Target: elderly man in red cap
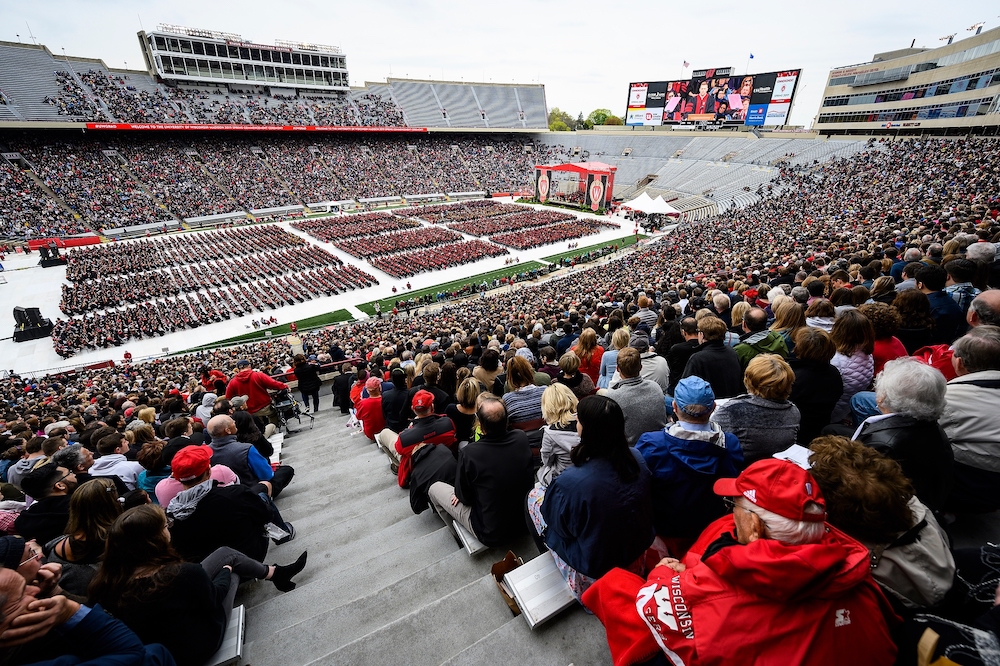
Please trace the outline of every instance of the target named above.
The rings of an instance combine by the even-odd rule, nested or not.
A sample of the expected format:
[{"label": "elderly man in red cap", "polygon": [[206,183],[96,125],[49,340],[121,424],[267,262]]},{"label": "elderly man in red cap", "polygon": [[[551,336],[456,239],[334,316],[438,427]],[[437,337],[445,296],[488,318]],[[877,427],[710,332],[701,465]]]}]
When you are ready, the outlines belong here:
[{"label": "elderly man in red cap", "polygon": [[789,462],[766,458],[753,464],[736,478],[718,479],[713,488],[734,510],[708,526],[682,560],[663,558],[646,580],[620,569],[614,569],[584,594],[583,601],[604,623],[615,664],[640,663],[663,653],[668,663],[687,666],[721,664],[789,665],[796,664],[887,666],[894,663],[896,651],[888,626],[898,620],[870,573],[868,549],[825,522],[825,504],[817,483],[808,472]]},{"label": "elderly man in red cap", "polygon": [[414,447],[421,443],[446,445],[454,451],[457,445],[454,424],[449,417],[434,413],[435,394],[419,389],[412,398],[412,406],[415,416],[408,427],[397,436],[390,430],[383,430],[376,438],[378,445],[390,457],[390,466],[397,475],[400,487],[407,488],[412,467],[411,458]]},{"label": "elderly man in red cap", "polygon": [[224,487],[212,478],[211,467],[212,451],[210,447],[192,445],[183,448],[172,458],[171,475],[183,484],[184,490],[171,500],[166,509],[167,514],[173,521],[171,532],[173,546],[187,561],[200,561],[220,547],[230,547],[257,561],[263,560],[269,547],[265,529],[269,523],[275,522],[292,536],[295,528],[280,518],[270,500],[271,484],[264,480],[251,487],[238,483]]}]

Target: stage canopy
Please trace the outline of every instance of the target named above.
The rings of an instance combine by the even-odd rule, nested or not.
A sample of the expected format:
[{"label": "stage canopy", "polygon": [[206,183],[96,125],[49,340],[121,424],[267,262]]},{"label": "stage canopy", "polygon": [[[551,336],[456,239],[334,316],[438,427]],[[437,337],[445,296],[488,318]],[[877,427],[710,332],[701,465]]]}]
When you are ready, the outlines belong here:
[{"label": "stage canopy", "polygon": [[[618,167],[598,162],[580,162],[552,165],[535,165],[535,198],[543,203],[550,199],[564,203],[574,204],[596,212],[600,209],[607,209],[611,206],[615,172]],[[553,177],[559,172],[577,174],[563,178]]]}]

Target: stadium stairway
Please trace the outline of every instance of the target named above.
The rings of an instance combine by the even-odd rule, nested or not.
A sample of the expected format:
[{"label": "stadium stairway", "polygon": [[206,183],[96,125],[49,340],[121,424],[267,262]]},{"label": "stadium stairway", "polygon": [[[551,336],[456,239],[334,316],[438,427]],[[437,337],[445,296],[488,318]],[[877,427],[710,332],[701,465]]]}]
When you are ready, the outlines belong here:
[{"label": "stadium stairway", "polygon": [[81,216],[74,210],[69,205],[65,200],[54,192],[34,171],[29,169],[20,172],[29,178],[43,191],[65,211],[74,218],[79,219]]},{"label": "stadium stairway", "polygon": [[[294,523],[297,535],[292,542],[270,548],[268,562],[291,563],[303,549],[309,551],[308,566],[296,579],[298,588],[282,595],[264,580],[242,585],[236,600],[248,607],[243,664],[446,664],[453,666],[488,664],[608,664],[611,659],[602,625],[577,604],[532,632],[523,618],[512,616],[488,571],[507,551],[494,548],[470,557],[431,509],[415,516],[410,509],[408,492],[399,487],[384,455],[360,433],[355,435],[325,392],[313,431],[304,426],[283,440],[282,461],[295,467],[296,477],[277,502],[284,518]],[[526,534],[509,547],[527,561],[538,553]]]}]

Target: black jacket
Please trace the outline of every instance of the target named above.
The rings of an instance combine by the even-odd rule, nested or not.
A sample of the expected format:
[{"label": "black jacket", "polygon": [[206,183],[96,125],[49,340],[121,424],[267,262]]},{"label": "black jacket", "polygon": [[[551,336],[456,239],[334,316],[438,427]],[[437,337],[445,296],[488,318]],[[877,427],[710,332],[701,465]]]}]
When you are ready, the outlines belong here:
[{"label": "black jacket", "polygon": [[822,429],[830,423],[833,410],[843,393],[843,380],[838,369],[828,362],[813,361],[789,358],[788,362],[794,372],[795,378],[789,399],[799,410],[801,418],[796,442],[807,447],[812,440],[820,435]]},{"label": "black jacket", "polygon": [[54,496],[35,501],[30,507],[20,513],[14,524],[15,532],[27,540],[35,539],[39,544],[45,544],[64,533],[69,514],[70,495]]},{"label": "black jacket", "polygon": [[953,452],[948,438],[937,422],[918,420],[908,416],[894,415],[889,418],[865,425],[857,439],[898,462],[911,482],[920,501],[933,510],[940,510],[943,506],[951,487]]},{"label": "black jacket", "polygon": [[690,376],[697,376],[705,380],[711,385],[716,398],[727,398],[739,395],[745,392],[743,381],[743,370],[736,352],[720,340],[704,342],[689,359],[683,372],[682,378]]},{"label": "black jacket", "polygon": [[461,502],[472,509],[471,522],[478,539],[487,546],[499,546],[507,539],[522,532],[525,528],[524,505],[527,492],[532,488],[532,456],[526,434],[519,430],[512,430],[501,436],[485,436],[477,442],[473,442],[460,451],[455,482],[455,495]]},{"label": "black jacket", "polygon": [[183,520],[175,519],[171,529],[172,545],[188,561],[199,562],[220,547],[227,546],[243,553],[252,559],[262,561],[267,554],[268,542],[263,529],[271,519],[269,508],[262,499],[247,486],[240,484],[222,487],[215,481],[215,487],[200,500],[193,514]]},{"label": "black jacket", "polygon": [[698,348],[699,344],[694,338],[671,346],[666,355],[669,372],[669,380],[667,394],[673,395],[674,390],[684,371],[688,361]]},{"label": "black jacket", "polygon": [[399,419],[405,423],[415,417],[412,407],[412,400],[418,391],[423,390],[430,392],[434,395],[434,414],[444,414],[446,408],[449,403],[449,397],[447,393],[436,386],[420,385],[415,385],[408,390],[405,402],[400,408]]},{"label": "black jacket", "polygon": [[340,406],[341,412],[346,414],[351,406],[350,395],[351,388],[356,378],[355,373],[343,373],[334,379],[333,386],[334,404]]},{"label": "black jacket", "polygon": [[306,394],[311,393],[320,389],[322,382],[318,373],[317,366],[310,363],[304,363],[294,367],[294,374],[298,382],[298,388],[301,393]]},{"label": "black jacket", "polygon": [[409,479],[410,504],[414,513],[418,514],[424,511],[428,506],[428,489],[434,483],[439,481],[451,484],[455,481],[457,469],[457,462],[449,447],[430,444],[422,447],[412,455],[412,468]]},{"label": "black jacket", "polygon": [[398,433],[405,429],[408,424],[407,420],[401,419],[401,413],[405,402],[408,398],[408,391],[405,389],[394,388],[382,394],[382,409],[386,424],[386,427],[394,432]]}]

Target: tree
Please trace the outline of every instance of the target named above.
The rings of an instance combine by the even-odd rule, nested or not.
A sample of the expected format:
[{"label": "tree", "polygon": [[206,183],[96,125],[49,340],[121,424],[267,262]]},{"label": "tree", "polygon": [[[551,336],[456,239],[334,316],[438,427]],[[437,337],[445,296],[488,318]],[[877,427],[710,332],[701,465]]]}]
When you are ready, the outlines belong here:
[{"label": "tree", "polygon": [[621,118],[613,115],[609,115],[605,120],[604,125],[609,126],[615,125],[616,126],[621,126],[624,124]]},{"label": "tree", "polygon": [[[571,115],[561,110],[557,107],[553,107],[550,112],[548,118],[550,129],[554,131],[566,131],[575,126],[575,122]],[[557,121],[562,123],[567,127],[562,130],[558,130],[552,127]]]},{"label": "tree", "polygon": [[593,123],[583,117],[582,110],[578,115],[577,119],[574,123],[574,129],[579,130],[588,130],[593,128]]},{"label": "tree", "polygon": [[555,120],[554,122],[550,123],[549,127],[550,131],[569,131],[570,127],[562,120]]},{"label": "tree", "polygon": [[611,110],[605,109],[596,109],[588,115],[587,120],[594,126],[607,124],[606,121],[608,117],[612,116]]}]

